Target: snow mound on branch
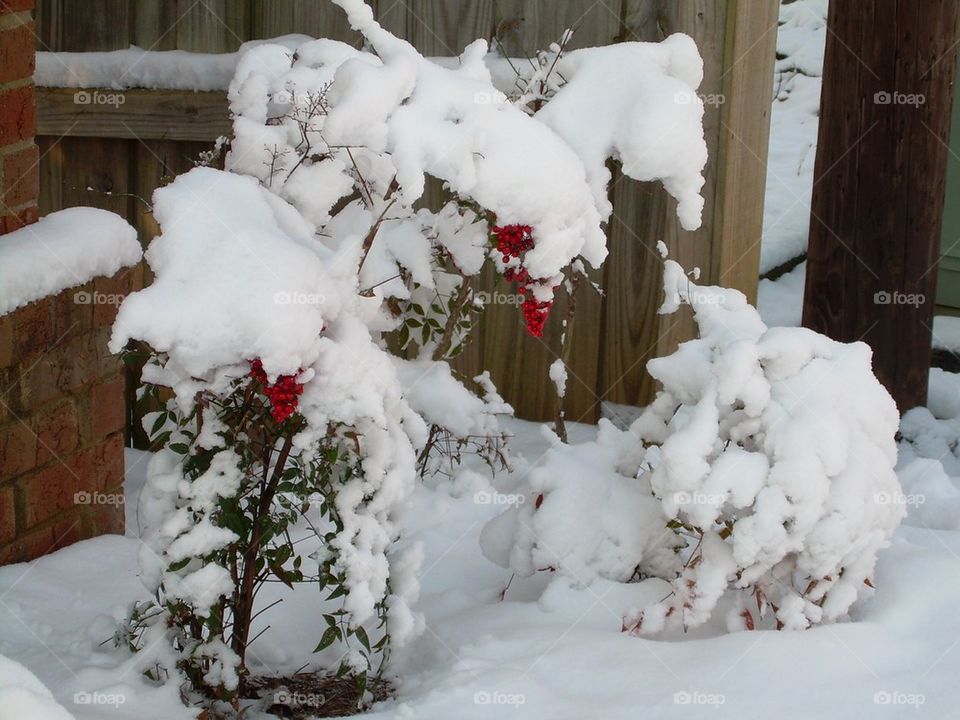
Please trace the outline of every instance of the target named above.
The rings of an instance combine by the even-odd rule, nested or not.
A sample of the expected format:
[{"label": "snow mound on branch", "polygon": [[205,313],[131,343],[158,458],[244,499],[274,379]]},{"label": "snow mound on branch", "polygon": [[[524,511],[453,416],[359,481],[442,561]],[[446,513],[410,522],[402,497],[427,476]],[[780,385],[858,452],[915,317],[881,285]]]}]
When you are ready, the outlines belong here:
[{"label": "snow mound on branch", "polygon": [[73,720],[73,716],[54,700],[49,690],[36,676],[20,663],[0,655],[0,720]]},{"label": "snow mound on branch", "polygon": [[474,435],[483,436],[495,434],[499,431],[497,414],[512,414],[512,407],[498,398],[493,399],[480,397],[471,392],[453,374],[448,363],[428,360],[407,360],[400,358],[392,358],[396,370],[404,391],[404,395],[410,405],[426,422],[449,430],[454,436],[464,438]]},{"label": "snow mound on branch", "polygon": [[704,200],[699,193],[705,181],[702,174],[707,161],[707,150],[702,130],[703,104],[695,92],[703,77],[703,63],[693,39],[678,32],[658,43],[624,43],[573,51],[558,61],[558,72],[567,81],[535,116],[559,134],[583,161],[595,200],[605,220],[613,210],[606,191],[611,175],[606,163],[609,158],[620,159],[625,175],[640,181],[662,180],[665,188],[678,202],[677,213],[683,227],[692,231],[700,226]]},{"label": "snow mound on branch", "polygon": [[195,168],[154,193],[154,212],[163,232],[148,247],[146,258],[156,277],[152,285],[126,298],[120,308],[110,344],[111,351],[119,352],[131,337],[148,342],[157,351],[164,352],[189,375],[202,376],[214,368],[260,357],[268,374],[294,373],[314,362],[319,351],[318,338],[325,321],[337,316],[342,291],[332,254],[312,238],[313,228],[293,209],[261,187],[254,179],[208,168]]},{"label": "snow mound on branch", "polygon": [[509,509],[489,522],[481,534],[481,548],[488,559],[521,575],[529,575],[539,570],[550,569],[581,583],[589,583],[598,578],[626,582],[637,573],[659,574],[675,566],[670,531],[665,532],[667,519],[648,485],[618,471],[617,464],[634,438],[601,419],[597,440],[572,446],[561,443],[554,437],[554,444],[524,479],[523,491]]},{"label": "snow mound on branch", "polygon": [[699,540],[668,600],[644,612],[637,629],[654,632],[670,624],[697,625],[706,621],[729,586],[745,589],[762,609],[772,606],[779,627],[798,628],[843,617],[854,602],[869,593],[876,557],[904,515],[903,505],[892,500],[902,493],[894,471],[898,414],[892,399],[871,372],[871,351],[864,343],[842,344],[803,328],[767,328],[738,291],[693,285],[678,264],[667,260],[665,271],[666,313],[683,303],[692,306],[701,336],[680,346],[674,354],[651,361],[647,367],[664,388],[631,429],[650,447],[641,470],[667,513]]},{"label": "snow mound on branch", "polygon": [[[702,75],[702,62],[690,38],[677,35],[659,44],[634,43],[571,54],[569,69],[572,80],[554,96],[561,110],[533,117],[505,98],[491,72],[486,41],[478,40],[465,47],[458,64],[433,62],[379,26],[362,0],[341,0],[353,27],[362,33],[377,55],[329,40],[310,41],[292,53],[287,47],[265,44],[243,55],[229,91],[235,135],[227,161],[229,169],[254,175],[316,222],[323,222],[336,202],[348,192],[350,174],[363,175],[376,196],[395,179],[399,202],[407,207],[424,195],[426,175],[443,180],[452,191],[494,213],[500,225],[519,224],[532,226],[535,246],[523,260],[531,276],[553,285],[563,267],[579,255],[597,267],[607,255],[601,223],[610,211],[604,187],[609,177],[603,166],[608,157],[620,158],[628,175],[645,180],[659,179],[678,200],[681,222],[687,228],[699,227],[702,198],[698,195],[706,153],[702,128],[702,104],[693,92]],[[577,122],[587,118],[588,135],[561,121],[568,108]],[[624,62],[633,69],[630,82],[619,80]],[[349,162],[343,161],[343,147],[355,148]],[[310,175],[323,176],[325,183],[312,182]]]},{"label": "snow mound on branch", "polygon": [[4,314],[47,296],[56,294],[68,288],[82,285],[98,276],[112,276],[121,268],[136,265],[142,254],[135,229],[116,214],[97,208],[75,207],[52,213],[31,224],[0,237],[0,315]]}]

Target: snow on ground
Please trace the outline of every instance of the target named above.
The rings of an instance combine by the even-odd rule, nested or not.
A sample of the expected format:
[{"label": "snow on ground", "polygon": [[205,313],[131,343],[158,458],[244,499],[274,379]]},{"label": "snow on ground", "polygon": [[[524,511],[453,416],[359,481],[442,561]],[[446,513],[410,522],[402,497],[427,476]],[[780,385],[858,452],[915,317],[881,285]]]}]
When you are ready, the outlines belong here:
[{"label": "snow on ground", "polygon": [[[852,621],[801,632],[754,631],[728,634],[714,624],[669,641],[641,639],[620,633],[624,609],[648,601],[651,584],[623,585],[599,579],[586,585],[542,573],[523,581],[485,559],[478,544],[481,527],[515,498],[508,480],[498,479],[495,487],[479,472],[417,490],[405,522],[406,538],[425,543],[420,609],[427,617],[425,634],[395,655],[394,669],[400,676],[397,698],[376,708],[371,718],[525,718],[667,718],[706,717],[849,718],[946,718],[954,712],[955,694],[950,690],[960,669],[960,619],[953,611],[960,599],[960,481],[943,474],[935,457],[960,439],[960,376],[934,371],[930,406],[935,412],[914,423],[921,428],[900,450],[904,495],[889,501],[907,503],[909,516],[879,560],[876,596],[857,610]],[[30,671],[51,691],[53,701],[19,668],[13,679],[0,659],[0,699],[15,684],[21,697],[50,708],[47,715],[22,713],[0,701],[0,720],[60,719],[54,701],[77,719],[182,720],[196,715],[181,705],[173,688],[152,688],[137,675],[125,652],[104,643],[128,603],[146,596],[137,574],[136,500],[149,454],[130,451],[127,456],[128,534],[87,540],[31,563],[0,567],[0,654]],[[285,594],[283,607],[268,613],[272,630],[252,646],[260,670],[289,672],[308,660],[322,625],[312,587]],[[547,448],[547,437],[537,424],[513,420],[514,449],[533,465]],[[570,426],[573,443],[592,438],[594,427]],[[950,471],[960,473],[960,460],[950,454]]]},{"label": "snow on ground", "polygon": [[806,261],[774,280],[762,279],[759,281],[757,307],[765,324],[771,327],[782,326],[792,327],[801,325],[803,295],[805,279]]},{"label": "snow on ground", "polygon": [[65,289],[81,285],[98,276],[111,276],[121,268],[132,266],[140,260],[142,253],[135,229],[119,216],[97,208],[75,207],[52,213],[32,224],[0,237],[0,316],[45,296],[56,294]]},{"label": "snow on ground", "polygon": [[960,351],[960,317],[946,316],[936,316],[933,321],[932,336],[932,348],[940,350],[946,350],[955,352]]},{"label": "snow on ground", "polygon": [[771,117],[767,180],[760,268],[762,274],[806,252],[818,124],[818,117],[826,28],[827,0],[799,0],[781,7],[777,47],[778,58],[774,81],[774,99]]}]

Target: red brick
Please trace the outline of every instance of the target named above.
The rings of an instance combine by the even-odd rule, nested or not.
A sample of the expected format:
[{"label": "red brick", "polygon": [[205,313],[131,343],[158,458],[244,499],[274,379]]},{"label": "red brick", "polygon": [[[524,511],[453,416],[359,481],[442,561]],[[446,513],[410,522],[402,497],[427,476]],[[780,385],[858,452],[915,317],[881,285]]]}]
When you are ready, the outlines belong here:
[{"label": "red brick", "polygon": [[93,384],[98,378],[118,372],[121,368],[119,361],[105,350],[98,350],[105,339],[94,332],[87,333],[62,343],[40,357],[33,365],[23,368],[25,373],[23,379],[25,400],[31,407],[37,408],[61,394],[73,394],[82,388]]},{"label": "red brick", "polygon": [[34,9],[35,0],[0,0],[0,14],[11,12],[16,12],[30,10]]},{"label": "red brick", "polygon": [[102,497],[109,498],[110,502],[99,503],[93,507],[93,525],[98,533],[123,534],[125,529],[124,492],[122,486],[105,490]]},{"label": "red brick", "polygon": [[70,514],[23,534],[12,543],[4,547],[0,547],[0,565],[15,562],[24,562],[44,555],[93,535],[83,513],[77,512]]},{"label": "red brick", "polygon": [[35,127],[36,121],[35,108],[34,89],[32,85],[28,85],[5,90],[0,93],[0,145],[9,145],[24,140],[31,139],[35,134]]},{"label": "red brick", "polygon": [[30,22],[12,27],[0,32],[0,83],[5,83],[33,76],[35,64],[35,47],[34,22]]},{"label": "red brick", "polygon": [[19,421],[15,419],[0,427],[0,482],[16,477],[34,468],[36,464],[37,444],[36,437],[32,429]]},{"label": "red brick", "polygon": [[124,395],[125,389],[125,377],[121,374],[100,382],[93,387],[91,399],[91,417],[93,437],[100,438],[121,430],[125,427],[126,416]]},{"label": "red brick", "polygon": [[66,343],[74,338],[90,331],[93,314],[92,304],[88,301],[92,298],[93,288],[93,283],[89,282],[82,286],[66,289],[51,299],[54,335],[58,343]]},{"label": "red brick", "polygon": [[122,431],[106,437],[95,449],[93,474],[95,478],[95,486],[98,491],[104,492],[122,485],[124,478],[124,437]]},{"label": "red brick", "polygon": [[4,487],[0,487],[0,546],[13,540],[16,536],[15,507],[14,489],[11,485]]},{"label": "red brick", "polygon": [[16,310],[13,314],[14,330],[13,342],[14,346],[14,353],[21,362],[27,362],[30,356],[47,351],[55,341],[52,314],[52,300],[48,298],[43,298]]},{"label": "red brick", "polygon": [[115,319],[120,302],[130,293],[135,270],[134,268],[122,268],[113,277],[98,277],[93,282],[93,322],[96,327],[112,326]]},{"label": "red brick", "polygon": [[37,145],[32,145],[24,149],[4,155],[2,164],[3,170],[3,188],[2,205],[11,208],[36,201],[39,193],[39,154]]},{"label": "red brick", "polygon": [[0,235],[8,233],[21,228],[38,220],[38,209],[34,205],[21,210],[14,214],[0,214]]},{"label": "red brick", "polygon": [[76,495],[81,491],[89,492],[77,470],[81,469],[80,454],[76,454],[60,462],[56,462],[20,481],[22,491],[24,515],[23,521],[26,528],[31,528],[48,519],[65,511],[77,508]]},{"label": "red brick", "polygon": [[64,457],[77,448],[79,436],[77,416],[73,404],[68,400],[47,411],[37,422],[38,445],[37,450],[37,465],[40,466],[52,460]]}]

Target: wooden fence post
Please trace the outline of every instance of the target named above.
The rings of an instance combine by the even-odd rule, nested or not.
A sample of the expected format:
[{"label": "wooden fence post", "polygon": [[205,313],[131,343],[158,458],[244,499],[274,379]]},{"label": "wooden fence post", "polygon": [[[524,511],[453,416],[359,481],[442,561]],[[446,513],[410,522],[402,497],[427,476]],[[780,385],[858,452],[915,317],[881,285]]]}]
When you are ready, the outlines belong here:
[{"label": "wooden fence post", "polygon": [[874,370],[903,411],[926,403],[927,384],[948,145],[960,7],[956,0],[926,0],[921,3],[862,0],[856,3],[837,2],[830,5],[812,209],[803,325],[843,341],[866,340],[874,350]]}]

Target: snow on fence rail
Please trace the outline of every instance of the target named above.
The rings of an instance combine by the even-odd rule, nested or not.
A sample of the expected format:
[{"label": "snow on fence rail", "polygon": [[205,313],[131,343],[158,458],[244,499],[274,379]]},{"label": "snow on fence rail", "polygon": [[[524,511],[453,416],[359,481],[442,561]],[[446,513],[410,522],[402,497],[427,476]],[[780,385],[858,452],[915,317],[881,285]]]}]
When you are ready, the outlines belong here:
[{"label": "snow on fence rail", "polygon": [[[692,233],[683,230],[676,218],[674,202],[662,189],[630,183],[615,183],[607,235],[613,261],[591,277],[604,287],[604,296],[584,292],[578,301],[575,345],[567,387],[568,419],[594,420],[602,401],[643,404],[653,395],[653,382],[644,369],[647,359],[669,352],[678,341],[693,335],[692,318],[656,316],[662,270],[654,246],[661,239],[684,265],[702,267],[706,281],[739,288],[752,298],[756,290],[770,99],[778,0],[696,6],[691,2],[670,3],[666,8],[647,1],[626,4],[620,16],[592,1],[463,3],[458,0],[421,0],[379,8],[377,21],[430,56],[456,57],[471,39],[496,35],[492,49],[520,58],[557,40],[568,26],[577,28],[570,48],[604,45],[623,40],[657,41],[676,31],[693,36],[705,61],[705,77],[699,91],[709,97],[704,120],[709,156],[703,227]],[[147,243],[157,229],[146,205],[155,188],[186,170],[215,137],[230,132],[225,98],[219,90],[127,88],[128,84],[197,87],[187,52],[170,58],[160,75],[148,76],[149,65],[128,71],[140,82],[118,77],[103,87],[37,87],[39,141],[42,155],[40,208],[44,213],[79,204],[101,206],[127,217]],[[162,4],[91,0],[80,5],[38,0],[37,29],[44,48],[58,53],[127,50],[128,62],[145,63],[130,47],[222,54],[218,59],[201,61],[213,68],[203,82],[213,88],[219,67],[247,40],[295,33],[358,42],[332,4],[305,0],[266,4],[246,0],[200,3],[177,15]],[[466,373],[488,367],[495,382],[523,418],[551,418],[555,403],[547,372],[559,349],[559,324],[566,312],[558,306],[542,340],[528,338],[513,306],[492,306],[484,318],[476,341],[457,361]],[[69,59],[99,79],[117,70],[103,54]],[[38,63],[38,81],[47,84],[70,72],[51,69],[57,58],[43,54]],[[493,275],[484,278],[482,289],[496,294]],[[437,201],[440,189],[428,186],[426,200]],[[176,83],[160,82],[168,75],[177,75]]]}]

